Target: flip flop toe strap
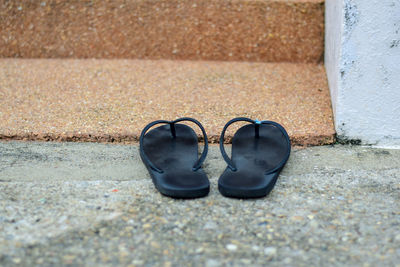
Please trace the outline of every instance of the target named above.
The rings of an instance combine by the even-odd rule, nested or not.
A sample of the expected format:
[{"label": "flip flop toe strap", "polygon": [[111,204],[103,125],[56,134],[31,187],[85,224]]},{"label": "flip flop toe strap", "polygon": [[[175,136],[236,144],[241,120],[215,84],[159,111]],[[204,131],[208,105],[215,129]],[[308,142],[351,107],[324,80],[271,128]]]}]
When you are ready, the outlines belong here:
[{"label": "flip flop toe strap", "polygon": [[239,117],[233,119],[226,123],[222,131],[219,142],[220,148],[221,153],[224,159],[227,164],[229,169],[235,172],[237,169],[233,161],[229,157],[226,152],[224,147],[225,133],[228,127],[232,124],[236,122],[243,121],[255,124],[255,138],[259,138],[259,131],[260,125],[264,124],[267,125],[271,125],[277,128],[281,131],[284,136],[286,140],[288,149],[282,161],[274,167],[266,171],[266,175],[274,172],[282,168],[288,159],[290,154],[291,146],[290,140],[288,135],[285,129],[279,124],[275,122],[266,120],[264,121],[253,120],[245,117]]},{"label": "flip flop toe strap", "polygon": [[176,138],[176,133],[175,124],[179,122],[185,121],[189,121],[194,123],[201,129],[204,139],[204,143],[205,143],[203,151],[200,157],[196,162],[192,168],[193,171],[196,171],[201,168],[201,166],[205,159],[207,155],[208,151],[208,141],[205,129],[200,122],[192,118],[186,117],[172,121],[162,120],[158,120],[150,123],[142,130],[139,141],[140,145],[140,152],[145,163],[150,166],[150,168],[159,173],[163,173],[163,170],[154,165],[150,160],[146,154],[143,147],[144,138],[147,131],[154,126],[158,124],[169,124],[171,129],[171,134],[173,138]]}]

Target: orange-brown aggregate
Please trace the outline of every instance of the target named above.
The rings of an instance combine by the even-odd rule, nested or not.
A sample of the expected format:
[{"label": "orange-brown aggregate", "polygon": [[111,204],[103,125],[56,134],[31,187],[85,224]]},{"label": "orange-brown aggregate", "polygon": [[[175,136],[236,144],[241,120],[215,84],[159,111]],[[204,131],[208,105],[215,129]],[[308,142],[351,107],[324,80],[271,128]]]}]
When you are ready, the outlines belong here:
[{"label": "orange-brown aggregate", "polygon": [[73,0],[18,0],[14,1],[0,0],[0,57],[39,58],[111,58],[204,60],[275,62],[321,62],[324,50],[324,0],[119,0],[105,1]]},{"label": "orange-brown aggregate", "polygon": [[[206,127],[210,142],[216,142],[225,123],[234,117],[243,116],[261,120],[273,120],[282,124],[287,130],[294,145],[315,145],[328,144],[333,143],[335,134],[328,87],[324,67],[316,64],[217,62],[205,61],[133,60],[53,59],[0,59],[0,139],[120,142],[135,142],[144,126],[153,120],[162,119],[170,120],[184,116],[195,117]],[[235,126],[227,132],[228,141],[234,132]]]}]

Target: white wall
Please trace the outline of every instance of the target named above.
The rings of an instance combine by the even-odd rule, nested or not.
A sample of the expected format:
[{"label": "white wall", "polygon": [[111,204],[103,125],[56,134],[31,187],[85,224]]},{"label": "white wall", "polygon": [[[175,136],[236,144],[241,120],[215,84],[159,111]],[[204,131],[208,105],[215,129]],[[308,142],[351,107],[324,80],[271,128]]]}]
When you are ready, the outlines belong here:
[{"label": "white wall", "polygon": [[381,146],[400,146],[400,0],[326,0],[326,33],[325,64],[327,72],[335,119],[335,125],[339,138],[344,140],[359,139],[365,144],[373,144]]}]

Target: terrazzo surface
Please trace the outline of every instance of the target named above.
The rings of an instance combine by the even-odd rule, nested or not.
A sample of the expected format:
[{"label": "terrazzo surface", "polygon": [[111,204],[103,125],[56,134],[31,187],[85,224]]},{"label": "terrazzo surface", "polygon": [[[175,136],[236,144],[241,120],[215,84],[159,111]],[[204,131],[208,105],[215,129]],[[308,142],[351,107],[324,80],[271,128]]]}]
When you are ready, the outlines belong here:
[{"label": "terrazzo surface", "polygon": [[[162,119],[170,120],[186,116],[196,118],[203,124],[212,143],[217,142],[221,131],[226,122],[235,117],[244,116],[255,119],[276,121],[286,128],[294,145],[317,145],[333,143],[335,134],[328,88],[323,65],[282,63],[259,63],[180,61],[120,60],[0,59],[0,139],[112,142],[135,143],[144,126],[153,120]],[[227,131],[227,142],[233,134],[239,124]]]},{"label": "terrazzo surface", "polygon": [[207,60],[281,62],[320,62],[323,56],[324,46],[324,0],[174,0],[170,1],[150,0],[80,1],[53,0],[33,1],[14,1],[0,0],[0,57],[45,58],[121,58]]}]

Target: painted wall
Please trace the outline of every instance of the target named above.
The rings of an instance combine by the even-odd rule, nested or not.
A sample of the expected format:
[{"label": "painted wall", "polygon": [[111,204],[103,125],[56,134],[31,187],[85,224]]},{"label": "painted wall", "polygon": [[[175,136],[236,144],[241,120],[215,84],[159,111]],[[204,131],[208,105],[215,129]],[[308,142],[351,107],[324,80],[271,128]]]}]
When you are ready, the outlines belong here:
[{"label": "painted wall", "polygon": [[335,126],[340,140],[360,140],[365,144],[372,144],[382,146],[400,146],[400,0],[326,0],[326,29],[325,62],[332,99],[332,103],[335,117]]}]

